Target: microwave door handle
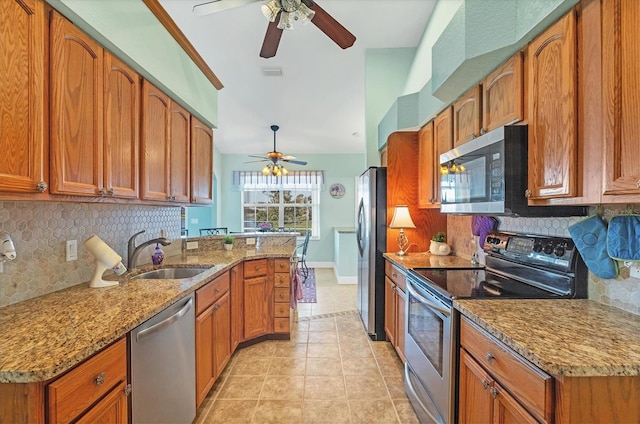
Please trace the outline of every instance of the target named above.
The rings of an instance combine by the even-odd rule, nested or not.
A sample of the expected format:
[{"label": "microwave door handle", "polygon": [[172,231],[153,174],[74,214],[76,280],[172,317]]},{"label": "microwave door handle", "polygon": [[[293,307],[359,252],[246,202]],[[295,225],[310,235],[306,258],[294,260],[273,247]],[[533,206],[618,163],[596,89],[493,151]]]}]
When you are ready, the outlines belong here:
[{"label": "microwave door handle", "polygon": [[450,309],[445,308],[436,304],[423,296],[414,289],[411,284],[407,284],[406,288],[410,295],[416,298],[422,303],[426,305],[432,309],[437,311],[448,317],[451,315]]}]

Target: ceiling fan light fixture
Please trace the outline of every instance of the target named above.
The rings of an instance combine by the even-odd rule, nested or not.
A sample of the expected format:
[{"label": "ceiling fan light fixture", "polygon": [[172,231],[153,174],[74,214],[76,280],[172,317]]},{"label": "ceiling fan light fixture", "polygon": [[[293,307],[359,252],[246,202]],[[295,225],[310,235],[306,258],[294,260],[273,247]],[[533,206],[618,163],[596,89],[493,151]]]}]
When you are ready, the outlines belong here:
[{"label": "ceiling fan light fixture", "polygon": [[266,176],[270,174],[271,173],[271,169],[270,164],[268,164],[261,170],[262,174]]},{"label": "ceiling fan light fixture", "polygon": [[282,10],[282,6],[279,0],[270,0],[261,6],[261,10],[263,14],[270,22],[274,22],[278,14]]}]

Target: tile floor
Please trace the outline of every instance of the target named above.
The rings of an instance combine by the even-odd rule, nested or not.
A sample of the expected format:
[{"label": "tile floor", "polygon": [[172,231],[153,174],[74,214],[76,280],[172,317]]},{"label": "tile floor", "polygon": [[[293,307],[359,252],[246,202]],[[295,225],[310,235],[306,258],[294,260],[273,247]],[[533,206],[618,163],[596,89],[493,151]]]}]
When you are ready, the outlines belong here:
[{"label": "tile floor", "polygon": [[292,329],[290,341],[266,341],[237,351],[199,409],[195,423],[320,423],[324,424],[343,423],[419,423],[404,392],[402,363],[389,343],[369,341],[356,310],[356,285],[337,285],[332,269],[316,269],[316,277],[318,304],[299,304],[297,321]]}]

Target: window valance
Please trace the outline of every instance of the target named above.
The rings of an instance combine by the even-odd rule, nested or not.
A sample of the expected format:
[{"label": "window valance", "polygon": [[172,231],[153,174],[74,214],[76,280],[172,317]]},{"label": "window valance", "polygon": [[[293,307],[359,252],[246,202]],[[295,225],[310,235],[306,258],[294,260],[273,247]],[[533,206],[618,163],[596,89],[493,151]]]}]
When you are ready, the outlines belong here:
[{"label": "window valance", "polygon": [[236,191],[241,191],[246,188],[269,190],[289,189],[305,187],[309,189],[317,189],[322,190],[324,182],[324,171],[312,170],[306,171],[291,171],[285,176],[278,177],[271,175],[264,175],[259,171],[233,171],[233,189]]}]

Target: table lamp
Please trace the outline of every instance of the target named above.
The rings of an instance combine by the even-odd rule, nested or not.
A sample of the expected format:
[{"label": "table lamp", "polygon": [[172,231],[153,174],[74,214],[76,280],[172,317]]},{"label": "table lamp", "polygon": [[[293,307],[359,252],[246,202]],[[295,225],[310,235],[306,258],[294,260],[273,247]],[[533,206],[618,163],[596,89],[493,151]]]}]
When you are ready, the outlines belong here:
[{"label": "table lamp", "polygon": [[395,255],[402,256],[406,256],[409,245],[409,241],[404,232],[404,228],[416,228],[416,227],[410,215],[409,209],[407,205],[396,205],[389,228],[399,228],[400,232],[397,239],[399,250]]}]

